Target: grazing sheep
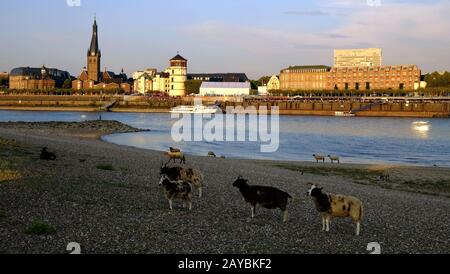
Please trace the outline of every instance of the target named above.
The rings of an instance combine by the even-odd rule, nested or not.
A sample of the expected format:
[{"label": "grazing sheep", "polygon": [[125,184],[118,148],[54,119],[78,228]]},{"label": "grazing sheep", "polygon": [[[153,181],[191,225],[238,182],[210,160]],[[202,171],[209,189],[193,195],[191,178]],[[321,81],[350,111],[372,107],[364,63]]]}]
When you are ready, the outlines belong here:
[{"label": "grazing sheep", "polygon": [[199,197],[202,197],[202,190],[204,186],[204,178],[202,173],[198,170],[192,169],[193,168],[173,167],[168,167],[167,164],[162,164],[161,168],[160,169],[160,176],[165,175],[171,180],[180,180],[191,183],[198,192]]},{"label": "grazing sheep", "polygon": [[336,163],[340,164],[340,157],[336,155],[328,155],[327,157],[330,159],[332,164],[335,162],[338,162]]},{"label": "grazing sheep", "polygon": [[175,164],[175,162],[178,158],[180,160],[180,164],[186,164],[186,158],[184,154],[185,153],[179,152],[174,152],[168,151],[170,152],[166,152],[166,154],[169,158],[169,161],[166,163],[170,163],[172,160]]},{"label": "grazing sheep", "polygon": [[314,184],[309,184],[310,188],[307,193],[313,200],[315,204],[317,210],[321,213],[322,217],[322,231],[330,231],[329,225],[331,217],[351,217],[356,224],[356,235],[359,236],[360,232],[361,221],[363,216],[363,204],[359,199],[354,197],[322,192],[323,188],[318,187],[318,185]]},{"label": "grazing sheep", "polygon": [[216,158],[217,156],[216,155],[213,151],[209,151],[208,154],[209,157],[212,157]]},{"label": "grazing sheep", "polygon": [[56,155],[53,153],[48,151],[47,147],[43,147],[40,155],[40,159],[45,160],[52,160],[52,161],[56,160]]},{"label": "grazing sheep", "polygon": [[173,153],[180,152],[181,152],[181,149],[171,147],[170,146],[169,151]]},{"label": "grazing sheep", "polygon": [[390,175],[388,171],[387,170],[382,174],[384,175],[380,175],[379,178],[380,181],[389,182],[390,182]]},{"label": "grazing sheep", "polygon": [[169,203],[170,210],[173,210],[173,200],[178,198],[184,200],[184,206],[188,206],[189,210],[192,210],[192,192],[193,188],[191,183],[180,181],[172,181],[165,175],[161,177],[159,184],[160,187],[163,187],[164,194]]},{"label": "grazing sheep", "polygon": [[318,164],[320,162],[318,161],[323,161],[324,164],[325,162],[325,155],[319,154],[313,154],[313,156],[316,160]]},{"label": "grazing sheep", "polygon": [[244,198],[245,202],[250,203],[251,206],[252,218],[256,217],[255,216],[255,211],[257,206],[270,209],[274,209],[278,208],[282,210],[283,214],[283,222],[288,222],[288,211],[287,209],[288,199],[292,197],[287,193],[276,188],[263,186],[252,186],[248,185],[248,180],[244,179],[243,177],[239,176],[233,184],[234,187],[238,188]]}]

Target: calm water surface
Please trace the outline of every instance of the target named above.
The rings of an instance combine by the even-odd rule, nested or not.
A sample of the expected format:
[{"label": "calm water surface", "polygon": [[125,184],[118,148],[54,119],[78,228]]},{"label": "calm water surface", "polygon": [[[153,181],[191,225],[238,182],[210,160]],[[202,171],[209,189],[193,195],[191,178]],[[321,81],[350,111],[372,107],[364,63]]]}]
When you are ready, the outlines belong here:
[{"label": "calm water surface", "polygon": [[[152,130],[148,132],[109,135],[104,137],[105,141],[128,146],[164,151],[171,146],[179,147],[189,154],[198,155],[206,155],[208,151],[213,151],[218,155],[223,155],[229,158],[239,158],[285,160],[304,160],[311,161],[313,153],[334,154],[340,155],[344,162],[357,163],[396,163],[429,166],[450,166],[450,119],[381,118],[360,118],[296,116],[280,116],[280,149],[274,153],[260,153],[260,143],[246,142],[187,142],[176,143],[171,140],[171,127],[176,120],[171,118],[169,114],[126,113],[102,113],[102,119],[109,120],[117,120],[135,127]],[[95,120],[99,118],[99,113],[59,112],[0,111],[0,121],[74,121]],[[418,127],[413,124],[418,121],[429,121],[429,127]]]}]

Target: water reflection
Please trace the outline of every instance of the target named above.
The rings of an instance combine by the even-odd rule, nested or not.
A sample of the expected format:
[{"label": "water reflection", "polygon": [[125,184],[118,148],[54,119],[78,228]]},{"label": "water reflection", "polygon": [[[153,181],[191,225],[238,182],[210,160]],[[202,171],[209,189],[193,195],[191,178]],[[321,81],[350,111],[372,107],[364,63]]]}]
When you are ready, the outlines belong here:
[{"label": "water reflection", "polygon": [[417,121],[412,123],[411,127],[414,132],[414,134],[422,139],[428,139],[431,128],[431,126],[430,122],[426,121]]},{"label": "water reflection", "polygon": [[[302,160],[311,161],[314,153],[335,154],[341,156],[344,162],[365,163],[401,163],[431,166],[435,164],[439,166],[450,166],[450,119],[429,119],[425,121],[411,118],[358,118],[294,116],[280,116],[280,149],[275,153],[264,154],[260,152],[260,144],[251,142],[196,142],[174,143],[171,137],[171,128],[175,121],[167,114],[139,113],[102,113],[102,119],[107,120],[116,120],[138,128],[150,129],[150,132],[111,135],[104,138],[108,141],[119,144],[164,151],[171,146],[181,147],[186,153],[196,155],[206,155],[208,151],[213,151],[218,155],[224,155],[228,158],[232,157],[241,158],[285,160]],[[99,119],[99,113],[0,111],[0,121],[72,121],[95,120]]]}]

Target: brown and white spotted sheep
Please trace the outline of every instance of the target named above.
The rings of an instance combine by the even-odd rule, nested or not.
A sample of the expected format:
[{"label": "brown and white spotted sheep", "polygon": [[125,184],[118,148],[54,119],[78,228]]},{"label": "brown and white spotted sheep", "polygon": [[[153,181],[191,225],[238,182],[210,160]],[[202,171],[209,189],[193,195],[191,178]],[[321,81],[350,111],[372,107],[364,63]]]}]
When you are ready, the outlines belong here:
[{"label": "brown and white spotted sheep", "polygon": [[163,164],[160,169],[160,176],[165,175],[171,180],[175,181],[180,180],[191,183],[198,192],[199,197],[202,197],[203,193],[204,182],[204,178],[202,172],[198,170],[190,168],[178,167],[179,166],[173,167],[168,167],[167,165]]},{"label": "brown and white spotted sheep", "polygon": [[170,210],[173,210],[173,203],[174,199],[180,199],[184,200],[184,206],[188,206],[189,210],[192,210],[192,196],[193,188],[191,183],[180,181],[172,181],[166,176],[162,176],[160,180],[159,184],[163,189],[164,195],[169,203]]},{"label": "brown and white spotted sheep", "polygon": [[252,186],[248,185],[248,181],[240,176],[233,184],[234,187],[238,188],[244,198],[245,202],[249,203],[251,206],[252,218],[256,217],[255,216],[255,211],[257,206],[269,209],[274,209],[278,208],[282,210],[283,214],[283,222],[288,222],[288,212],[287,208],[288,200],[293,198],[287,193],[278,189],[273,187],[259,186]]},{"label": "brown and white spotted sheep", "polygon": [[356,235],[359,236],[361,227],[361,223],[363,216],[363,203],[357,198],[350,196],[338,195],[340,194],[324,193],[322,192],[323,188],[321,188],[314,184],[310,184],[310,188],[307,194],[312,197],[317,210],[321,213],[322,217],[322,230],[327,232],[330,230],[329,225],[331,217],[350,217],[356,225]]}]

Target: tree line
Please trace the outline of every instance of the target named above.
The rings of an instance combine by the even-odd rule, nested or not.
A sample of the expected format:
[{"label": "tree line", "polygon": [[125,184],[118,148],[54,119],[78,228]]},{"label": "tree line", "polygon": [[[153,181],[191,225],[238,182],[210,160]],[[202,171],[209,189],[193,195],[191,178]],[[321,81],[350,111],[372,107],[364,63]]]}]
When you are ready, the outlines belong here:
[{"label": "tree line", "polygon": [[427,87],[450,87],[450,72],[447,71],[443,73],[435,72],[424,75],[424,81],[427,82]]}]

